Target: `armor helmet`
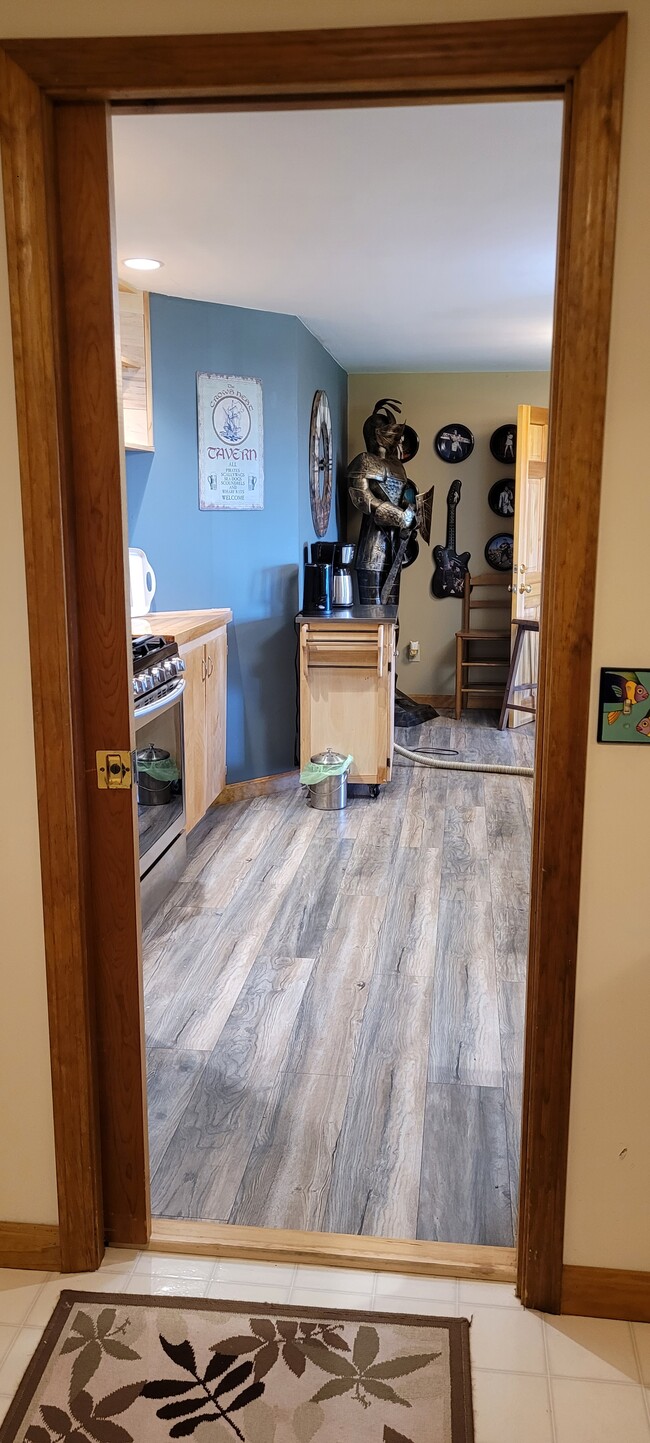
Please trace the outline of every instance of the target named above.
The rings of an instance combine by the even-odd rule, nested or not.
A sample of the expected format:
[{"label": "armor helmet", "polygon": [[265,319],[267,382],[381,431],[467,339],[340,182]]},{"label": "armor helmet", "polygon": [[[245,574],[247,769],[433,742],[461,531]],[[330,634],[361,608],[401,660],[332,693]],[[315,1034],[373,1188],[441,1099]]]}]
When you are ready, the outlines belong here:
[{"label": "armor helmet", "polygon": [[368,452],[374,455],[383,454],[398,457],[400,444],[404,434],[405,424],[397,420],[396,412],[401,412],[401,402],[388,398],[384,398],[376,402],[372,415],[367,418],[363,426],[363,435]]}]

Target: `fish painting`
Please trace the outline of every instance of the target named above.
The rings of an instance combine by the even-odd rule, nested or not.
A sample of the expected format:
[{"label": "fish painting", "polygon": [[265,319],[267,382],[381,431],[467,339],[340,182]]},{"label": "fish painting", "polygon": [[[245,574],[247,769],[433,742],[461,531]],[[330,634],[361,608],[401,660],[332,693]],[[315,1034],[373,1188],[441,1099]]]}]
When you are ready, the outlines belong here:
[{"label": "fish painting", "polygon": [[650,739],[650,708],[636,726],[636,731],[649,739]]},{"label": "fish painting", "polygon": [[[636,671],[606,671],[604,675],[604,683],[602,695],[603,701],[612,703],[612,709],[607,712],[607,723],[611,726],[622,716],[629,716],[633,705],[648,700],[650,694],[644,685],[640,682]],[[636,730],[643,729],[640,723]]]},{"label": "fish painting", "polygon": [[650,741],[650,665],[627,669],[620,666],[603,667],[600,672],[600,680],[597,740],[602,743],[631,744],[647,748]]}]

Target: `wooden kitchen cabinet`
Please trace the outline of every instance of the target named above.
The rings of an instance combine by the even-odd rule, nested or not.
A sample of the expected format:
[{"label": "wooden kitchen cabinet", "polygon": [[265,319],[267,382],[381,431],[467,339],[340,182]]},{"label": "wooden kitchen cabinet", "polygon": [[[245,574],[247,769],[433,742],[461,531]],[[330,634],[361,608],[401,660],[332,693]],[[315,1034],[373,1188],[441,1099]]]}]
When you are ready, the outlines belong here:
[{"label": "wooden kitchen cabinet", "polygon": [[142,618],[131,618],[133,636],[160,636],[177,643],[180,655],[185,660],[184,723],[184,789],[186,809],[186,829],[189,833],[224,789],[226,777],[227,624],[233,619],[231,610],[222,608],[201,611],[153,612]]},{"label": "wooden kitchen cabinet", "polygon": [[203,640],[179,647],[180,653],[185,662],[184,725],[184,789],[186,813],[186,826],[187,832],[199,821],[207,808],[206,727],[205,647]]},{"label": "wooden kitchen cabinet", "polygon": [[[331,618],[299,618],[300,652],[300,753],[301,767],[307,764],[311,756],[328,748],[354,756],[349,776],[351,781],[380,784],[390,781],[394,740],[395,622],[364,620],[338,621],[334,612]],[[357,608],[360,613],[370,609]]]},{"label": "wooden kitchen cabinet", "polygon": [[149,299],[149,295],[135,289],[120,280],[118,289],[123,423],[125,449],[131,450],[153,451],[153,417]]},{"label": "wooden kitchen cabinet", "polygon": [[186,662],[186,682],[184,716],[185,738],[185,774],[186,828],[188,832],[195,826],[223,789],[226,781],[226,712],[227,644],[226,627],[221,627],[179,647],[180,654]]},{"label": "wooden kitchen cabinet", "polygon": [[222,792],[226,783],[226,687],[227,665],[227,636],[225,627],[206,637],[205,648],[206,674],[205,688],[206,696],[205,724],[206,750],[205,768],[207,793],[210,799],[208,805]]}]

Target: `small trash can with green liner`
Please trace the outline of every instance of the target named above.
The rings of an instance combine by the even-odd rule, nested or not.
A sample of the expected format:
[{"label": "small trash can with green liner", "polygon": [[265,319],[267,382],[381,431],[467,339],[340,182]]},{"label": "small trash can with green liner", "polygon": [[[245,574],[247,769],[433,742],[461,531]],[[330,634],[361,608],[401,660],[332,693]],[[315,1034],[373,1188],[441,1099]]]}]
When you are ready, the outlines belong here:
[{"label": "small trash can with green liner", "polygon": [[301,771],[300,782],[308,787],[310,806],[320,810],[341,810],[347,806],[347,787],[349,770],[353,759],[351,755],[345,756],[331,749],[326,750],[312,757],[310,763]]}]

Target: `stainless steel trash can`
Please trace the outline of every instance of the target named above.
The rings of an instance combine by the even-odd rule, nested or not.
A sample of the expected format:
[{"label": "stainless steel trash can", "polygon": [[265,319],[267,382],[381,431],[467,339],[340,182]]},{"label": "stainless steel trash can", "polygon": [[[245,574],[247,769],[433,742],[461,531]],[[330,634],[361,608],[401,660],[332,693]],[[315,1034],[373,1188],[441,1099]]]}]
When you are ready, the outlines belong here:
[{"label": "stainless steel trash can", "polygon": [[[318,782],[309,785],[309,802],[312,807],[319,810],[341,810],[347,806],[347,787],[349,767],[336,774],[329,776]],[[311,757],[311,762],[318,765],[340,765],[346,761],[346,757],[330,749],[328,749]]]}]

